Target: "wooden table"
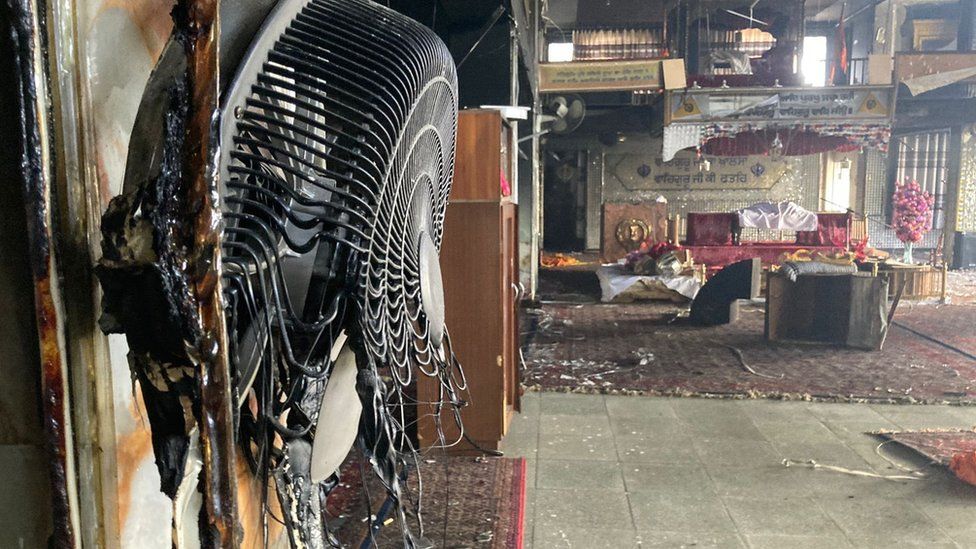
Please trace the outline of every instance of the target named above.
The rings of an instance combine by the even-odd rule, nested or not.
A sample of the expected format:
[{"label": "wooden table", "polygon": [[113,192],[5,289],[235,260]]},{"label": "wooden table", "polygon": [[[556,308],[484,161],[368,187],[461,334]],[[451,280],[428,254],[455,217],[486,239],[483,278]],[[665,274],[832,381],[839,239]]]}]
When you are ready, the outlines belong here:
[{"label": "wooden table", "polygon": [[903,299],[925,299],[935,297],[945,298],[945,285],[946,277],[945,268],[937,268],[927,264],[918,265],[894,263],[878,263],[878,275],[887,276],[889,281],[889,296],[893,297],[903,282],[905,287],[902,295]]}]

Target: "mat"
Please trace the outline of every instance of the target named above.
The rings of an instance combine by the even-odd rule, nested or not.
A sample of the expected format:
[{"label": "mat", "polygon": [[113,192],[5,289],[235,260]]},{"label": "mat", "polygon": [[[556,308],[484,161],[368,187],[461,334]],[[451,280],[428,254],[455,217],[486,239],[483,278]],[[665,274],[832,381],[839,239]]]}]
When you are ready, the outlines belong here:
[{"label": "mat", "polygon": [[976,486],[976,431],[970,430],[952,430],[934,429],[930,430],[891,432],[878,432],[873,434],[902,445],[916,452],[937,464],[946,467],[956,475],[959,479],[972,485]]},{"label": "mat", "polygon": [[919,305],[905,304],[899,308],[894,324],[894,329],[906,329],[922,337],[927,337],[940,341],[962,353],[976,358],[976,306],[970,305],[934,305],[923,304]]},{"label": "mat", "polygon": [[872,433],[884,439],[893,441],[911,449],[937,464],[948,467],[953,457],[959,454],[976,452],[976,431],[968,430],[931,429],[927,430],[905,431],[883,431]]},{"label": "mat", "polygon": [[[637,304],[553,304],[527,311],[522,325],[528,327],[524,347],[527,367],[522,378],[525,385],[536,390],[621,394],[683,395],[909,403],[976,403],[976,360],[910,330],[895,327],[890,331],[883,351],[875,352],[812,344],[766,342],[763,337],[764,312],[761,305],[742,308],[739,322],[724,326],[700,328],[674,316],[682,310],[671,304],[654,302]],[[923,312],[921,306],[895,317],[938,337],[948,335],[954,344],[968,348],[976,308],[944,306]],[[929,324],[923,316],[933,319]]]},{"label": "mat", "polygon": [[[421,474],[411,473],[408,478],[408,492],[415,495],[421,482],[423,487],[420,511],[424,525],[422,541],[433,547],[449,549],[475,548],[494,549],[521,549],[524,529],[526,477],[526,461],[522,458],[438,457],[422,459],[419,464]],[[352,549],[379,548],[400,548],[403,544],[400,526],[383,489],[371,471],[366,471],[367,484],[365,492],[361,482],[361,462],[351,457],[342,467],[342,483],[329,497],[329,524],[342,546]],[[371,513],[376,517],[374,533],[370,537],[365,518]],[[420,534],[414,515],[411,511],[411,531]],[[407,507],[413,510],[417,505],[408,502]],[[371,502],[367,511],[367,491]]]}]

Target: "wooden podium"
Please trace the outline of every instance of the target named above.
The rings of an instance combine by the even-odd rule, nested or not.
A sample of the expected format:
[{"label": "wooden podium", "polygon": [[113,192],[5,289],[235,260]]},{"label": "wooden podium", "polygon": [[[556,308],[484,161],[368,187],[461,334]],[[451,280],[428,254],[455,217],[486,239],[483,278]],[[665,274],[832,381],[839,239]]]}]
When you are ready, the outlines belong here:
[{"label": "wooden podium", "polygon": [[[464,371],[468,386],[467,405],[460,411],[466,435],[480,447],[496,450],[507,430],[512,414],[519,410],[518,331],[517,323],[518,239],[517,205],[502,191],[511,181],[511,129],[496,110],[463,110],[459,115],[455,176],[445,221],[444,236],[440,257],[444,288],[447,326],[455,353]],[[422,448],[439,445],[432,406],[421,404],[418,410],[417,437]],[[439,386],[436,380],[419,375],[416,396],[421,403],[437,401]],[[460,437],[450,410],[444,410],[441,423],[447,442]],[[475,449],[468,441],[462,441],[453,449],[462,451]]]}]

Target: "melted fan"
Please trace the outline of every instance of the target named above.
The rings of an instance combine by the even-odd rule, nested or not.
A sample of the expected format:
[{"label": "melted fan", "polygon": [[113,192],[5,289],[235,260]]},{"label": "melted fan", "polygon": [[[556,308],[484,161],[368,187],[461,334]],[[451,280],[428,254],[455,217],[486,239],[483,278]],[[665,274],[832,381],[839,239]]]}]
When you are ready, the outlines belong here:
[{"label": "melted fan", "polygon": [[[453,169],[457,110],[456,71],[447,48],[427,27],[367,0],[282,0],[272,7],[265,0],[233,4],[233,13],[222,14],[221,62],[234,76],[222,92],[220,180],[221,204],[224,217],[222,272],[230,354],[239,409],[239,441],[255,472],[275,480],[293,546],[322,546],[328,535],[320,529],[327,493],[336,483],[336,470],[355,440],[398,506],[406,546],[413,546],[409,508],[412,497],[401,486],[414,451],[407,433],[414,403],[405,390],[420,374],[441,380],[444,407],[460,407],[464,381],[445,328],[438,253]],[[126,187],[143,185],[159,170],[164,101],[160,100],[172,78],[182,70],[183,56],[171,40],[152,76],[141,106],[126,174]]]}]

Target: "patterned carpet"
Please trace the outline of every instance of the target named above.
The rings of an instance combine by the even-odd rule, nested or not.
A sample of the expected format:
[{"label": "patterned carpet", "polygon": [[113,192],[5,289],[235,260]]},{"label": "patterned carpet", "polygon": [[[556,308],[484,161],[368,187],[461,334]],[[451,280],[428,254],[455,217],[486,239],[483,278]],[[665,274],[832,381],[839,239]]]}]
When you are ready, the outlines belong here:
[{"label": "patterned carpet", "polygon": [[909,403],[976,403],[976,360],[966,354],[976,353],[976,307],[920,305],[900,308],[895,320],[910,329],[894,326],[881,353],[818,345],[770,343],[763,339],[764,314],[761,306],[744,307],[738,324],[716,327],[699,327],[680,321],[669,323],[680,309],[670,304],[650,302],[624,305],[579,304],[553,304],[527,311],[523,324],[528,331],[524,347],[527,367],[522,380],[527,387],[549,391],[666,395],[699,395]]},{"label": "patterned carpet", "polygon": [[[446,549],[521,549],[525,515],[526,463],[524,458],[428,457],[420,461],[420,475],[411,474],[408,479],[408,493],[418,493],[418,478],[423,486],[423,495],[420,508],[424,526],[421,545]],[[342,484],[329,496],[329,524],[342,546],[350,549],[383,548],[403,547],[401,530],[382,487],[371,471],[366,471],[367,485],[371,503],[368,509],[361,479],[359,459],[348,459],[341,469]],[[365,518],[371,514],[378,516],[376,523],[381,525],[374,533],[370,544]],[[414,514],[410,513],[411,529],[416,536],[420,533]],[[415,505],[407,503],[408,508],[416,509]]]},{"label": "patterned carpet", "polygon": [[976,306],[942,305],[910,305],[899,308],[895,321],[896,327],[903,327],[915,332],[923,337],[928,336],[941,341],[964,353],[976,358]]},{"label": "patterned carpet", "polygon": [[948,467],[953,456],[959,454],[976,452],[976,431],[968,430],[940,430],[901,431],[897,432],[880,432],[875,434],[884,439],[896,442],[913,450],[926,457],[934,463]]}]

